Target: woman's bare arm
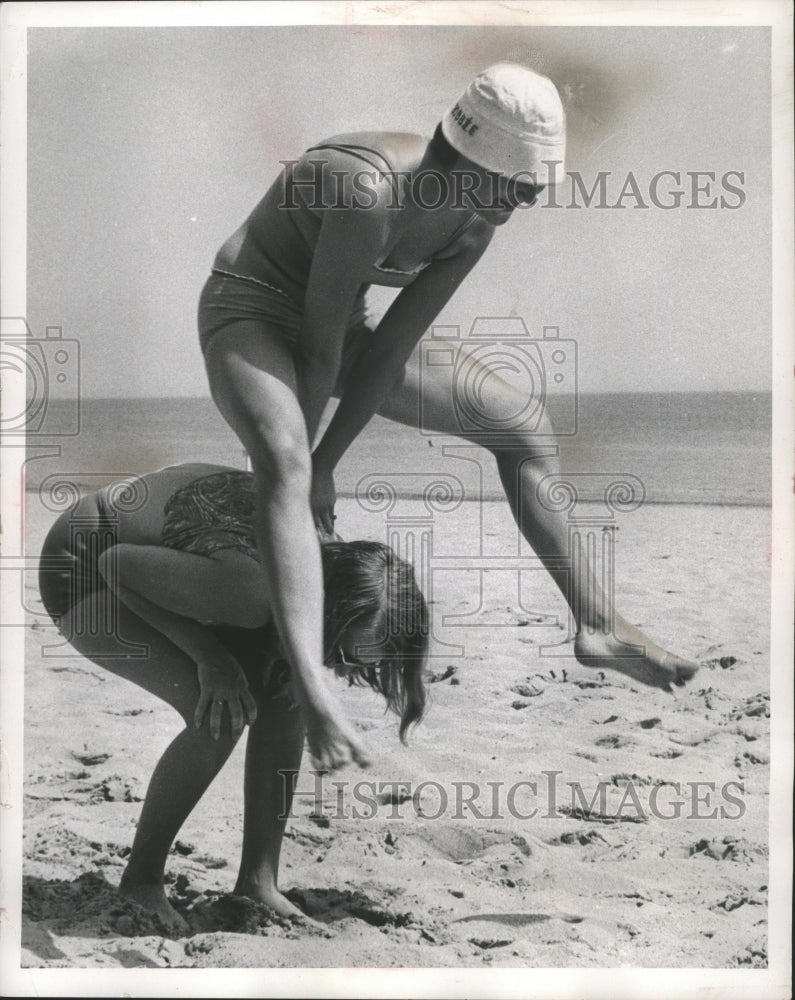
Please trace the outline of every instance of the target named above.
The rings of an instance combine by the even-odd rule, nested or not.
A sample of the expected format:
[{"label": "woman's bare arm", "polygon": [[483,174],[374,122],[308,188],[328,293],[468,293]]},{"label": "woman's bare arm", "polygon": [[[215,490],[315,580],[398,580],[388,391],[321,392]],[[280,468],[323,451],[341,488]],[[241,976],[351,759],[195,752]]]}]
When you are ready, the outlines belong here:
[{"label": "woman's bare arm", "polygon": [[454,256],[435,261],[409,286],[399,294],[374,332],[371,347],[358,361],[350,373],[347,386],[335,414],[313,456],[315,473],[330,474],[349,445],[377,411],[400,375],[412,351],[425,332],[483,254],[490,239],[490,233],[487,238],[468,240]]},{"label": "woman's bare arm", "polygon": [[348,207],[326,207],[315,249],[308,282],[298,347],[302,358],[299,368],[301,406],[305,417],[310,445],[313,441],[324,410],[334,389],[339,373],[344,339],[353,306],[372,265],[385,251],[390,229],[395,223],[397,210],[387,208],[393,195],[387,179],[383,179],[374,187],[374,206],[349,207],[353,193],[346,194],[343,201]]},{"label": "woman's bare arm", "polygon": [[220,736],[224,704],[228,706],[233,734],[239,735],[246,723],[254,723],[257,713],[256,704],[249,690],[243,670],[225,647],[210,630],[192,618],[167,610],[136,590],[124,586],[119,579],[117,554],[114,546],[103,552],[98,561],[100,571],[108,586],[127,607],[169,640],[196,663],[200,692],[194,718],[195,726],[200,726],[209,707],[211,735],[216,739]]},{"label": "woman's bare arm", "polygon": [[242,552],[229,549],[205,556],[157,545],[117,544],[105,555],[105,571],[113,574],[117,585],[137,593],[165,610],[201,622],[217,622],[238,627],[255,628],[267,623],[270,616],[262,567],[256,560]]}]

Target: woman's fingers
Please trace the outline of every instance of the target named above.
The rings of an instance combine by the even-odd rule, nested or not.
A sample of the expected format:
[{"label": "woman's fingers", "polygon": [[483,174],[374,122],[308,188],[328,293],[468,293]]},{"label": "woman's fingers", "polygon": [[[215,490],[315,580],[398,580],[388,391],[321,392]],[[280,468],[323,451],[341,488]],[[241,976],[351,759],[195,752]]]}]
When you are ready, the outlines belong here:
[{"label": "woman's fingers", "polygon": [[212,701],[210,712],[210,730],[212,738],[217,741],[220,737],[224,702],[217,698]]},{"label": "woman's fingers", "polygon": [[310,746],[310,754],[318,770],[334,771],[354,761],[360,767],[365,768],[370,765],[370,759],[363,747],[354,739],[349,737],[343,742],[336,742],[330,746],[314,748]]},{"label": "woman's fingers", "polygon": [[249,725],[253,725],[256,721],[257,717],[257,707],[256,702],[251,693],[247,688],[241,696],[247,719]]},{"label": "woman's fingers", "polygon": [[240,737],[245,725],[245,721],[243,707],[240,698],[232,697],[227,702],[229,710],[231,721],[232,734],[236,739]]},{"label": "woman's fingers", "polygon": [[209,694],[201,690],[194,716],[194,721],[196,728],[201,728],[210,700]]},{"label": "woman's fingers", "polygon": [[209,685],[201,690],[194,716],[195,727],[200,728],[203,724],[209,707],[209,725],[211,737],[215,740],[220,739],[224,718],[224,706],[228,707],[231,732],[235,739],[239,738],[247,724],[253,725],[257,717],[257,705],[255,700],[247,686],[237,689],[233,686],[223,685],[214,690]]},{"label": "woman's fingers", "polygon": [[315,512],[315,518],[316,528],[322,532],[333,535],[334,531],[334,519],[333,509],[329,508],[325,508]]},{"label": "woman's fingers", "polygon": [[352,745],[352,749],[353,759],[358,766],[364,769],[368,768],[371,762],[369,757],[364,749],[360,744],[357,743]]}]

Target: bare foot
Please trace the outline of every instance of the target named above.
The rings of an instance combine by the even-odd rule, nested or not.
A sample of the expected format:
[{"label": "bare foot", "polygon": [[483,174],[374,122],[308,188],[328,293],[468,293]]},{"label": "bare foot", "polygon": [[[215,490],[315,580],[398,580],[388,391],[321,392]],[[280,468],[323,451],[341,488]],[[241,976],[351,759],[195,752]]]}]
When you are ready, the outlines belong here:
[{"label": "bare foot", "polygon": [[309,917],[298,907],[293,904],[276,887],[264,887],[254,883],[238,881],[234,889],[236,895],[244,896],[263,904],[280,916],[299,920],[304,923],[317,927],[321,926],[318,922]]},{"label": "bare foot", "polygon": [[149,912],[159,917],[169,931],[177,936],[184,936],[190,933],[190,927],[186,920],[175,910],[166,897],[164,888],[162,884],[147,884],[127,882],[123,879],[119,887],[120,895],[137,903]]},{"label": "bare foot", "polygon": [[686,660],[664,650],[620,616],[616,616],[613,633],[606,635],[599,631],[581,630],[575,641],[575,654],[579,662],[585,666],[616,670],[644,684],[671,692],[671,684],[681,686],[691,679],[699,668],[697,663]]}]

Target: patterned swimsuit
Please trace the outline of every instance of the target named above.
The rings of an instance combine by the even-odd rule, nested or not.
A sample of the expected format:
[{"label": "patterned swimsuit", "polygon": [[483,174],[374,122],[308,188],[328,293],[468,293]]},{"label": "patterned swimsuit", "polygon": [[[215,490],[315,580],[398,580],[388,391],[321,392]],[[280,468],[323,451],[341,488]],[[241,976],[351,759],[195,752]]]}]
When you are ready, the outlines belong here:
[{"label": "patterned swimsuit", "polygon": [[209,475],[195,480],[175,492],[166,504],[162,541],[166,547],[207,556],[223,549],[236,549],[253,558],[258,558],[253,526],[253,521],[256,503],[252,473],[230,470]]},{"label": "patterned swimsuit", "polygon": [[[228,470],[196,479],[173,493],[166,505],[162,541],[164,546],[200,555],[207,556],[224,549],[235,549],[258,561],[253,525],[255,509],[255,493],[252,473],[234,470]],[[296,707],[291,688],[289,664],[283,659],[274,659],[273,650],[278,641],[274,627],[270,624],[260,628],[250,629],[214,624],[209,626],[244,667],[256,662],[262,672],[262,682],[268,696],[286,699],[290,710]]]}]

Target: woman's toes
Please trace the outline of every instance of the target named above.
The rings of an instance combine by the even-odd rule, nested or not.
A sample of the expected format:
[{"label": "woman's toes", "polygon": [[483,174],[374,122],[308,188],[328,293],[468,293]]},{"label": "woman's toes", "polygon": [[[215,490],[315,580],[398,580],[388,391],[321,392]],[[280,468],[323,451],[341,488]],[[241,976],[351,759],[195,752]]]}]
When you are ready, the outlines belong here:
[{"label": "woman's toes", "polygon": [[685,666],[678,666],[676,669],[676,675],[675,684],[678,686],[684,686],[686,682],[692,679],[695,674],[699,669],[697,665],[691,666],[687,665]]}]

